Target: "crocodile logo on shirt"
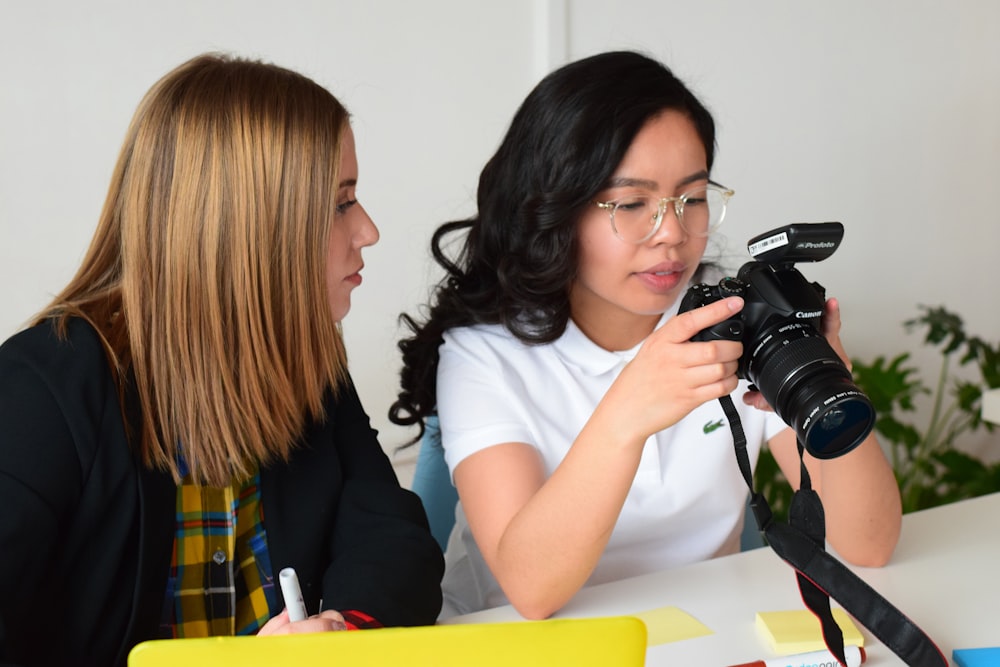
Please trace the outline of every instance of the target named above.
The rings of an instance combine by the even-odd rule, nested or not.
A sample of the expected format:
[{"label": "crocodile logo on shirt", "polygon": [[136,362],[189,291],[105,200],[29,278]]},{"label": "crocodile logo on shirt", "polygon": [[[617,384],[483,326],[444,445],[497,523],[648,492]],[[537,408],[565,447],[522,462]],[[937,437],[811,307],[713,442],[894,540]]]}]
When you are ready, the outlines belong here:
[{"label": "crocodile logo on shirt", "polygon": [[708,434],[720,428],[724,425],[724,420],[720,419],[713,422],[711,421],[706,423],[703,427],[703,433]]}]

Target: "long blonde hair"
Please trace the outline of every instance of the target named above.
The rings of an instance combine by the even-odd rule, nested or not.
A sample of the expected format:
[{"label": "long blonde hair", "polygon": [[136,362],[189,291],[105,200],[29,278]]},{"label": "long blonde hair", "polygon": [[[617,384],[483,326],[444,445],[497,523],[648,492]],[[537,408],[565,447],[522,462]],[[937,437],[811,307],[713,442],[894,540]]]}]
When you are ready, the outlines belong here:
[{"label": "long blonde hair", "polygon": [[182,64],[156,83],[141,101],[127,133],[93,240],[75,277],[38,318],[56,317],[63,332],[70,316],[86,318],[102,336],[123,395],[132,371],[142,412],[141,434],[132,434],[146,466],[168,470],[179,480],[178,451],[195,479],[217,487],[251,475],[259,465],[289,456],[309,419],[323,419],[323,397],[347,381],[346,357],[339,325],[333,321],[324,278],[330,225],[335,213],[341,141],[350,119],[346,110],[328,91],[302,75],[268,64],[207,53]]}]

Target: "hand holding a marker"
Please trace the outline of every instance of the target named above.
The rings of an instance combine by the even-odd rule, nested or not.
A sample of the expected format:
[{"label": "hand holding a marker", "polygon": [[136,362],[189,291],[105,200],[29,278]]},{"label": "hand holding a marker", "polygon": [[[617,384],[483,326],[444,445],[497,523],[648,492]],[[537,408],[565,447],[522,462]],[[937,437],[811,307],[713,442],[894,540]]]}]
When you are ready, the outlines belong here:
[{"label": "hand holding a marker", "polygon": [[343,615],[334,610],[321,611],[318,615],[309,616],[305,606],[296,573],[293,568],[284,568],[279,574],[280,587],[286,608],[283,612],[269,620],[258,632],[258,636],[335,631],[347,629]]}]

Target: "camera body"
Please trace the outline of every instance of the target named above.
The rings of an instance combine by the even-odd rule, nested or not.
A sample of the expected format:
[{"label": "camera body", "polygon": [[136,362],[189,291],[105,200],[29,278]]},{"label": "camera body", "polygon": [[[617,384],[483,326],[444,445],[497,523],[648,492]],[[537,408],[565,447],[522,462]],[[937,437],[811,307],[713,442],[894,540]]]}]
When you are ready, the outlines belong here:
[{"label": "camera body", "polygon": [[850,372],[820,332],[826,290],[816,282],[809,283],[795,267],[795,263],[820,261],[828,257],[839,247],[844,231],[841,222],[791,224],[755,237],[747,243],[753,260],[743,265],[735,277],[725,277],[717,285],[699,284],[692,286],[683,297],[679,311],[686,312],[729,296],[741,296],[746,304],[740,313],[695,335],[692,340],[736,340],[745,343],[737,374],[753,383],[780,417],[793,428],[804,448],[817,458],[834,458],[845,454],[860,444],[875,425],[875,413],[870,401],[854,383]]}]

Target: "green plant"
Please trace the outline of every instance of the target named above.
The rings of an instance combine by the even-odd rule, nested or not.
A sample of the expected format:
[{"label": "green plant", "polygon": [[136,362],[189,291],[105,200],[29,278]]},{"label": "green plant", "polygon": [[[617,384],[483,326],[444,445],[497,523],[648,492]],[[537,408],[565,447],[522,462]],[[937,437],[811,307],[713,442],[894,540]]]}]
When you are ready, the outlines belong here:
[{"label": "green plant", "polygon": [[[872,401],[878,415],[876,429],[883,444],[887,445],[900,487],[904,512],[914,511],[1000,490],[1000,463],[990,465],[958,448],[961,436],[983,429],[992,432],[995,425],[982,421],[980,414],[983,389],[1000,387],[1000,343],[994,345],[978,337],[966,335],[962,318],[942,307],[920,306],[921,315],[904,323],[906,330],[925,329],[924,344],[936,347],[942,356],[936,383],[930,388],[921,380],[916,369],[907,365],[910,355],[905,352],[888,361],[880,355],[870,364],[853,361],[855,380]],[[918,397],[929,396],[929,416],[922,427],[907,417],[917,412]],[[955,377],[956,366],[971,366],[975,368],[972,380]]]},{"label": "green plant", "polygon": [[[978,337],[966,335],[962,318],[942,307],[919,306],[921,315],[904,323],[905,330],[927,329],[922,343],[936,347],[942,358],[936,382],[931,388],[923,382],[917,369],[909,365],[911,353],[903,352],[890,359],[880,355],[869,364],[852,359],[855,382],[871,399],[877,414],[875,430],[889,454],[900,488],[904,512],[914,511],[1000,490],[1000,463],[989,464],[957,447],[961,437],[983,429],[992,432],[996,426],[981,420],[980,411],[983,390],[1000,387],[1000,342],[992,344]],[[761,454],[755,474],[757,487],[766,497],[777,515],[785,517],[792,492],[771,455],[766,449]],[[974,380],[958,378],[955,371],[962,366],[975,367]],[[913,416],[924,416],[923,420],[913,420]],[[919,407],[929,401],[929,408]]]}]

